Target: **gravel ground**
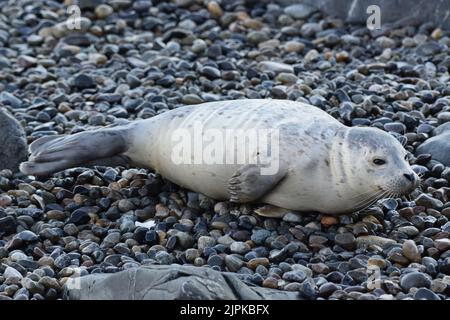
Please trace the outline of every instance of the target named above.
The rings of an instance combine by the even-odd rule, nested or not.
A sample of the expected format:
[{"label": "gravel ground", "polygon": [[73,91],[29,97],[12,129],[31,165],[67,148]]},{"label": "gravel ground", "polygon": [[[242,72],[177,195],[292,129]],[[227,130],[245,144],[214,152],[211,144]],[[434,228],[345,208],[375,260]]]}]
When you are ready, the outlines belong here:
[{"label": "gravel ground", "polygon": [[[66,29],[66,8],[71,2],[10,0],[2,3],[0,10],[0,102],[25,127],[28,143],[44,135],[72,133],[138,118],[147,118],[180,106],[208,101],[248,98],[273,98],[303,101],[318,106],[348,125],[374,126],[392,133],[404,143],[416,171],[422,174],[422,186],[407,199],[389,199],[363,212],[340,216],[290,213],[282,219],[265,219],[254,214],[255,206],[216,202],[201,195],[182,189],[147,170],[130,168],[74,168],[40,181],[4,169],[0,174],[0,299],[56,299],[62,297],[62,287],[69,277],[94,273],[111,273],[148,264],[188,264],[235,272],[245,281],[260,286],[299,292],[304,299],[446,299],[450,293],[450,168],[426,155],[414,156],[416,148],[429,138],[434,128],[450,120],[449,96],[450,34],[428,24],[391,30],[381,34],[312,12],[308,7],[290,7],[287,11],[275,4],[247,3],[242,0],[178,0],[167,2],[141,0],[81,1],[82,10],[81,33]],[[367,278],[376,267],[379,281],[374,283]],[[155,220],[156,226],[150,227],[148,220]]]}]

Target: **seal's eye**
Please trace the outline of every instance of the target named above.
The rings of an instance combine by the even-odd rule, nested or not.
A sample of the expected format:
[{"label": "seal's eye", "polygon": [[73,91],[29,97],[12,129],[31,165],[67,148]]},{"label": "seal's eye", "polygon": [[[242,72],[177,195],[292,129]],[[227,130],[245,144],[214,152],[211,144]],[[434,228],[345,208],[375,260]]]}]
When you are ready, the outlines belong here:
[{"label": "seal's eye", "polygon": [[408,161],[409,159],[409,157],[407,153],[404,157],[404,159]]},{"label": "seal's eye", "polygon": [[386,163],[386,161],[382,159],[377,158],[373,160],[373,163],[376,165],[382,165]]}]

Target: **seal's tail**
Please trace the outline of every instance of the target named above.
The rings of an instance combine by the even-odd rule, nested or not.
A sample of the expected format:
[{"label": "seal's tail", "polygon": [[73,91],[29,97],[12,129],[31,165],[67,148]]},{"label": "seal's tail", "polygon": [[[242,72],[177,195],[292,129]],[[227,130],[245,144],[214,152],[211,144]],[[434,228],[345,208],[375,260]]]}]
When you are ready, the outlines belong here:
[{"label": "seal's tail", "polygon": [[28,162],[23,162],[20,166],[20,170],[23,174],[38,176],[45,176],[72,167],[80,166],[107,165],[111,166],[124,165],[129,163],[129,159],[123,154],[127,149],[127,134],[126,129],[122,130],[116,127],[112,129],[102,129],[82,132],[71,135],[63,135],[42,137],[33,142],[29,147],[30,156]]}]

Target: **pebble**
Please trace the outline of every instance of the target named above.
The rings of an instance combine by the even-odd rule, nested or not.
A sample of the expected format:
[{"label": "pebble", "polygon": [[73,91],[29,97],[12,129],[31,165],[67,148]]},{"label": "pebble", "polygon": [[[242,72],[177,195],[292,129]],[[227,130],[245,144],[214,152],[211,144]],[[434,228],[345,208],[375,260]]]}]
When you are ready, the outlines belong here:
[{"label": "pebble", "polygon": [[217,17],[221,17],[223,14],[222,8],[220,6],[216,1],[212,1],[210,2],[209,2],[207,7],[209,12],[214,16]]},{"label": "pebble", "polygon": [[225,262],[225,264],[229,271],[234,272],[235,272],[241,269],[241,268],[244,264],[244,262],[242,260],[235,256],[231,255],[227,255],[224,260]]},{"label": "pebble", "polygon": [[210,255],[207,261],[208,265],[214,267],[212,266],[216,266],[220,268],[223,266],[224,262],[224,258],[221,257],[221,256],[214,254],[215,255]]},{"label": "pebble", "polygon": [[72,223],[76,225],[82,225],[88,223],[90,220],[89,214],[85,211],[81,209],[76,209],[71,215],[69,219],[68,223]]},{"label": "pebble", "polygon": [[22,231],[15,235],[15,238],[27,242],[34,242],[38,240],[39,239],[37,235],[31,231],[27,230],[23,231]]},{"label": "pebble", "polygon": [[98,19],[104,19],[113,14],[114,10],[111,6],[105,4],[101,4],[95,8],[95,13]]},{"label": "pebble", "polygon": [[290,41],[289,41],[285,43],[283,47],[286,52],[292,53],[296,53],[301,52],[304,50],[305,46],[302,42]]},{"label": "pebble", "polygon": [[212,67],[208,66],[206,66],[200,69],[200,74],[201,74],[212,80],[216,79],[221,77],[221,72],[219,69]]},{"label": "pebble", "polygon": [[344,248],[344,249],[352,251],[356,249],[356,240],[353,234],[346,232],[348,233],[337,234],[335,238],[335,240],[336,244]]},{"label": "pebble", "polygon": [[[285,215],[284,215],[282,219],[287,222],[294,223],[301,223],[302,220],[300,215],[292,212],[289,212]],[[287,76],[290,74],[285,73],[281,73],[277,78],[283,74]],[[297,77],[293,76],[295,77],[295,80],[294,79],[290,79],[292,80],[297,81]]]},{"label": "pebble", "polygon": [[13,108],[18,108],[22,107],[22,102],[19,98],[8,92],[4,91],[0,93],[0,103],[11,106]]},{"label": "pebble", "polygon": [[450,239],[446,238],[442,238],[444,239],[438,239],[434,240],[434,246],[440,251],[446,251],[450,249]]},{"label": "pebble", "polygon": [[72,81],[72,86],[77,89],[84,90],[82,89],[95,88],[96,86],[96,84],[93,78],[88,75],[84,74],[80,74],[76,76],[75,76]]},{"label": "pebble", "polygon": [[421,256],[417,247],[414,241],[412,240],[407,240],[402,244],[403,255],[411,261],[414,262],[420,262],[421,260]]},{"label": "pebble", "polygon": [[255,244],[260,245],[264,244],[265,240],[271,235],[271,232],[267,230],[263,229],[258,229],[260,230],[255,230],[251,236],[251,239]]},{"label": "pebble", "polygon": [[340,288],[336,285],[336,284],[328,282],[320,286],[319,291],[319,296],[324,297],[328,297],[337,290]]},{"label": "pebble", "polygon": [[276,74],[284,72],[285,73],[293,73],[294,71],[293,67],[290,65],[278,62],[268,61],[262,61],[258,64],[258,68],[262,71],[270,71],[276,73]]},{"label": "pebble", "polygon": [[305,54],[304,59],[305,63],[311,63],[317,60],[320,56],[318,51],[314,49],[311,49]]},{"label": "pebble", "polygon": [[414,299],[417,300],[441,300],[438,295],[437,295],[432,291],[426,288],[419,288],[414,295]]},{"label": "pebble", "polygon": [[8,235],[13,233],[16,231],[17,225],[16,220],[11,216],[8,216],[0,218],[0,233],[2,233]]},{"label": "pebble", "polygon": [[247,243],[238,241],[231,243],[230,248],[231,252],[237,253],[240,254],[244,254],[250,251],[250,247]]},{"label": "pebble", "polygon": [[427,208],[439,209],[442,208],[443,205],[441,201],[437,199],[435,199],[430,196],[426,194],[421,194],[419,197],[414,200],[417,206],[423,206]]},{"label": "pebble", "polygon": [[11,278],[22,279],[23,277],[21,273],[15,269],[11,267],[8,266],[3,273],[3,276],[7,279]]},{"label": "pebble", "polygon": [[360,236],[356,238],[356,243],[358,247],[367,247],[373,245],[375,245],[381,247],[386,247],[388,246],[396,243],[394,240],[387,238],[376,236],[369,235],[367,236]]},{"label": "pebble", "polygon": [[305,4],[295,4],[288,6],[284,9],[284,13],[296,19],[303,19],[308,18],[315,10],[317,10],[312,7]]},{"label": "pebble", "polygon": [[247,266],[252,269],[256,269],[260,266],[268,267],[269,265],[269,259],[262,257],[258,258],[254,258],[248,261]]},{"label": "pebble", "polygon": [[185,253],[187,261],[192,262],[194,262],[199,256],[200,258],[200,252],[196,249],[192,248],[188,248]]},{"label": "pebble", "polygon": [[404,275],[400,278],[400,285],[403,290],[407,292],[412,288],[420,288],[424,287],[429,289],[431,285],[431,281],[429,276],[423,273],[417,272],[412,272]]},{"label": "pebble", "polygon": [[307,277],[305,273],[303,271],[299,270],[294,270],[296,271],[290,271],[283,274],[283,280],[294,282],[299,282],[299,283],[303,282],[306,278]]},{"label": "pebble", "polygon": [[411,237],[413,237],[419,234],[420,233],[418,229],[416,227],[412,226],[403,226],[405,227],[400,227],[399,226],[398,231],[403,233]]},{"label": "pebble", "polygon": [[207,236],[202,236],[198,238],[197,243],[198,250],[202,252],[206,249],[204,248],[212,247],[216,244],[216,240],[215,242],[214,238]]}]

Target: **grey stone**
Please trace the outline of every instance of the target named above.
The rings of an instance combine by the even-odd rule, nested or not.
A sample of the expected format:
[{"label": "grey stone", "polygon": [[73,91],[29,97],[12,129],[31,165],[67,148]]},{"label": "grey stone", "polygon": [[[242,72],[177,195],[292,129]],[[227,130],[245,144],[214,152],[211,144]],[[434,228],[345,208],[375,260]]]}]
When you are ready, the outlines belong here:
[{"label": "grey stone", "polygon": [[423,154],[431,154],[433,159],[440,162],[446,166],[450,166],[450,131],[446,130],[440,134],[428,139],[423,143],[416,149],[416,155]]},{"label": "grey stone", "polygon": [[22,240],[22,241],[31,242],[37,241],[39,239],[37,235],[31,231],[27,230],[23,230],[25,231],[22,231],[16,235],[15,234],[15,238]]},{"label": "grey stone", "polygon": [[11,106],[13,108],[21,108],[22,106],[22,101],[16,97],[12,94],[8,92],[5,91],[0,94],[0,103],[2,104]]},{"label": "grey stone", "polygon": [[433,131],[433,135],[436,136],[441,134],[445,132],[450,132],[450,122],[447,122],[440,125],[436,128]]},{"label": "grey stone", "polygon": [[278,74],[279,73],[284,72],[289,73],[293,73],[294,71],[293,67],[290,65],[278,62],[270,61],[262,61],[258,64],[258,68],[262,71],[271,71]]},{"label": "grey stone", "polygon": [[427,208],[431,208],[436,209],[438,210],[442,208],[443,204],[439,199],[436,199],[426,194],[422,194],[414,200],[417,206],[423,206]]},{"label": "grey stone", "polygon": [[316,9],[313,7],[308,5],[302,4],[294,4],[284,8],[284,13],[296,19],[304,19],[309,17]]},{"label": "grey stone", "polygon": [[412,288],[419,288],[424,287],[428,288],[431,286],[431,282],[430,278],[431,277],[426,274],[418,272],[413,272],[403,275],[400,279],[400,286],[407,292]]},{"label": "grey stone", "polygon": [[[18,121],[2,108],[0,108],[0,141],[2,141],[2,149],[9,152],[0,152],[0,170],[5,169],[9,169],[15,172],[18,171],[19,164],[27,159],[27,142],[24,130]],[[5,94],[6,92],[1,93]]]},{"label": "grey stone", "polygon": [[237,257],[233,255],[227,255],[224,260],[225,260],[225,264],[229,271],[235,272],[237,271],[243,266],[244,262],[240,259]]},{"label": "grey stone", "polygon": [[303,282],[306,278],[307,277],[306,273],[301,270],[294,270],[296,271],[291,271],[284,273],[283,278],[284,280],[288,281],[299,282]]},{"label": "grey stone", "polygon": [[417,290],[414,296],[414,299],[417,300],[441,300],[438,295],[437,295],[432,291],[428,289],[424,288],[419,288],[421,289]]},{"label": "grey stone", "polygon": [[7,278],[13,278],[22,279],[23,277],[21,273],[15,269],[11,267],[7,266],[3,274],[4,277]]},{"label": "grey stone", "polygon": [[338,234],[336,235],[335,240],[336,244],[337,244],[347,250],[351,250],[349,251],[355,250],[356,246],[356,242],[355,238],[352,233],[347,232],[346,233]]},{"label": "grey stone", "polygon": [[208,268],[187,266],[164,266],[151,265],[138,268],[130,269],[113,274],[91,274],[80,278],[80,289],[64,286],[64,298],[71,300],[171,300],[175,299],[180,300],[267,300],[295,300],[300,298],[298,292],[286,292],[272,289],[257,287],[250,287],[240,280],[233,273],[222,273]]},{"label": "grey stone", "polygon": [[382,247],[388,247],[388,246],[396,243],[394,240],[377,236],[369,235],[367,236],[361,236],[356,239],[357,248],[358,247],[367,247],[373,245],[379,246]]},{"label": "grey stone", "polygon": [[240,254],[244,254],[248,252],[251,248],[250,249],[249,245],[244,242],[243,242],[238,241],[231,244],[230,248],[232,252]]},{"label": "grey stone", "polygon": [[253,231],[253,233],[251,237],[251,240],[255,242],[255,244],[259,245],[263,244],[267,237],[268,238],[271,234],[271,232],[267,230],[263,229],[261,229]]},{"label": "grey stone", "polygon": [[0,234],[3,234],[1,233],[8,235],[15,232],[16,231],[17,225],[16,220],[11,216],[5,216],[7,217],[0,218]]},{"label": "grey stone", "polygon": [[215,241],[212,237],[206,236],[201,236],[198,240],[197,242],[198,250],[202,251],[206,248],[208,247],[212,247],[215,245]]}]

